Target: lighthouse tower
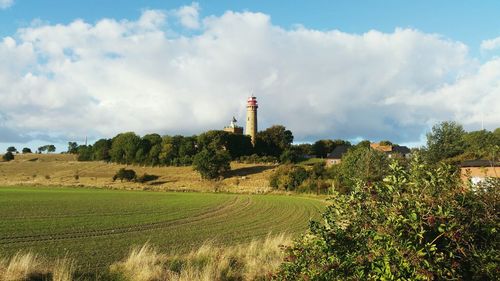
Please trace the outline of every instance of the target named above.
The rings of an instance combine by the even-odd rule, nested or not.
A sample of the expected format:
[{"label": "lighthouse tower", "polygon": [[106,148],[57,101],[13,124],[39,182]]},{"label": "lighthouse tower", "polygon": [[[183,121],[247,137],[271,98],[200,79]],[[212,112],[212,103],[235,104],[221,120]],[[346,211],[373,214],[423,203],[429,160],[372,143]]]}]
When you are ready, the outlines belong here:
[{"label": "lighthouse tower", "polygon": [[257,134],[257,110],[258,106],[256,97],[252,96],[248,98],[247,103],[247,110],[246,131],[246,135],[250,135],[252,143],[255,147],[256,136]]}]

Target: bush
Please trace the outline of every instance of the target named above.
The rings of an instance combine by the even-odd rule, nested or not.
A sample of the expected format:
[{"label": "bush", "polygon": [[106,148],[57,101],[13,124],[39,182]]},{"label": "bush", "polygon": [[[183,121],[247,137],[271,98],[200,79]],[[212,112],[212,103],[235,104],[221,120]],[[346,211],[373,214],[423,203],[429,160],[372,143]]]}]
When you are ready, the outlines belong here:
[{"label": "bush", "polygon": [[293,191],[305,181],[309,176],[309,174],[303,167],[295,165],[285,165],[279,167],[270,177],[269,182],[271,187],[278,189],[283,189],[289,191]]},{"label": "bush", "polygon": [[113,181],[117,180],[118,179],[121,181],[125,180],[127,181],[131,181],[136,179],[136,173],[134,170],[122,168],[113,176]]},{"label": "bush", "polygon": [[312,222],[308,233],[286,250],[288,256],[275,277],[279,280],[500,280],[499,262],[500,258],[499,236],[500,222],[498,209],[500,205],[500,182],[490,181],[474,189],[464,187],[455,168],[444,164],[435,167],[421,161],[417,155],[412,161],[407,171],[395,163],[391,164],[389,173],[382,182],[367,184],[359,181],[352,187],[349,194],[334,194],[320,222]]},{"label": "bush", "polygon": [[136,178],[136,182],[143,183],[151,181],[153,181],[159,178],[159,176],[154,175],[150,175],[146,173],[143,174],[143,175]]},{"label": "bush", "polygon": [[12,152],[8,151],[3,155],[2,159],[5,161],[10,161],[14,159],[14,154]]}]

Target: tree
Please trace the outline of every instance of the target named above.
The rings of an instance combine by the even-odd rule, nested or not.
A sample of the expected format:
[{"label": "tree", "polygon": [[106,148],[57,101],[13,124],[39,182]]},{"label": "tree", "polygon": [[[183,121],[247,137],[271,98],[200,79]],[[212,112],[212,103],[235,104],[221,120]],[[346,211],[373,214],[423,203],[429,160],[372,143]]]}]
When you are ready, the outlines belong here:
[{"label": "tree", "polygon": [[47,145],[47,153],[51,152],[55,152],[56,151],[56,147],[55,146],[51,144],[52,145]]},{"label": "tree", "polygon": [[68,142],[68,148],[67,152],[70,154],[76,154],[78,149],[78,144],[75,142]]},{"label": "tree", "polygon": [[98,139],[100,140],[96,141],[92,147],[92,160],[97,161],[109,161],[110,159],[110,152],[112,144],[112,141],[109,139]]},{"label": "tree", "polygon": [[462,154],[465,150],[465,144],[464,139],[465,131],[461,125],[453,121],[445,121],[432,127],[432,131],[427,134],[427,156],[430,162],[435,163],[442,160],[451,158]]},{"label": "tree", "polygon": [[48,153],[50,152],[54,152],[56,151],[56,147],[54,145],[50,144],[51,145],[46,145],[39,147],[38,148],[38,153],[41,153],[45,151]]},{"label": "tree", "polygon": [[486,130],[481,130],[469,132],[464,134],[463,138],[465,143],[465,158],[474,159],[485,158],[489,158],[490,154],[495,148],[495,146],[500,146],[500,140],[495,137],[494,133]]},{"label": "tree", "polygon": [[281,125],[274,125],[265,130],[258,133],[256,137],[256,148],[257,152],[261,155],[267,155],[276,157],[280,157],[284,150],[288,149],[291,145],[293,141],[293,136],[292,132]]},{"label": "tree", "polygon": [[193,164],[194,170],[198,171],[203,179],[215,179],[221,177],[223,173],[230,170],[230,162],[231,158],[228,152],[224,150],[216,150],[205,148],[194,157]]},{"label": "tree", "polygon": [[32,153],[31,149],[26,147],[25,146],[22,150],[23,155],[24,154],[28,153]]},{"label": "tree", "polygon": [[10,161],[14,159],[14,155],[11,151],[7,151],[2,157],[3,160],[6,161]]},{"label": "tree", "polygon": [[7,152],[16,153],[17,151],[17,149],[13,146],[11,146],[7,148]]},{"label": "tree", "polygon": [[111,148],[109,152],[110,156],[112,162],[127,164],[131,164],[135,161],[138,148],[141,141],[141,138],[132,132],[123,133],[119,134],[112,139],[112,143]]},{"label": "tree", "polygon": [[340,165],[341,183],[346,187],[353,186],[358,182],[370,185],[374,182],[382,180],[386,176],[389,166],[389,161],[386,155],[382,152],[361,146],[349,149],[347,153],[342,157],[342,161]]}]

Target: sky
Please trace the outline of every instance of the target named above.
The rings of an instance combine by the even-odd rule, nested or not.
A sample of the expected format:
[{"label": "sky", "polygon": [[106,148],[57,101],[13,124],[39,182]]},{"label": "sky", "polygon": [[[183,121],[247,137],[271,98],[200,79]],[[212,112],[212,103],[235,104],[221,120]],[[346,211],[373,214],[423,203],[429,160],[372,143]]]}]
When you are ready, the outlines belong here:
[{"label": "sky", "polygon": [[133,131],[141,135],[149,133],[190,135],[227,126],[233,115],[239,120],[245,120],[245,100],[252,91],[259,101],[259,130],[275,124],[282,124],[293,132],[296,142],[309,142],[324,138],[373,141],[390,140],[396,143],[418,146],[425,144],[425,135],[434,124],[448,120],[460,122],[467,130],[494,129],[500,126],[500,1],[292,1],[193,1],[21,0],[0,0],[0,152],[9,146],[36,148],[43,144],[56,144],[59,152],[65,150],[69,141],[83,142],[112,137],[120,132]]}]

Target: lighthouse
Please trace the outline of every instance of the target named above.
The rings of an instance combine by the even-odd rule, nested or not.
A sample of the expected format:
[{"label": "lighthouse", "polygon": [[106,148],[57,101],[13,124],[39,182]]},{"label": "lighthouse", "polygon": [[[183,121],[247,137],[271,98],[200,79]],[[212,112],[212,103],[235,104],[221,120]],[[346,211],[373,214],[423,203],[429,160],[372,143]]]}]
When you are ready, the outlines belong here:
[{"label": "lighthouse", "polygon": [[246,131],[246,135],[250,135],[252,143],[255,147],[256,136],[257,134],[257,110],[258,106],[256,97],[252,96],[247,99],[247,110]]}]

